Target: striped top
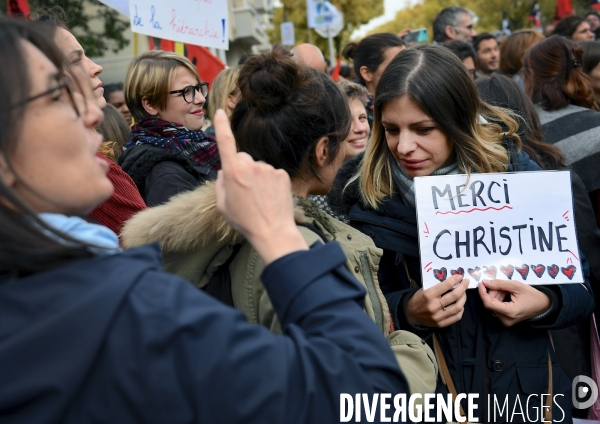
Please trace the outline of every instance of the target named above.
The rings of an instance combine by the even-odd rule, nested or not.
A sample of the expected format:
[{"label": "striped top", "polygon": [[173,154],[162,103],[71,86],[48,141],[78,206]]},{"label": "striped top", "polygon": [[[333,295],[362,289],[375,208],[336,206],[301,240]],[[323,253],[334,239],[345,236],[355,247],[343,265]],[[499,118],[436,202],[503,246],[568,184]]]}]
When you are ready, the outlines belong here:
[{"label": "striped top", "polygon": [[559,147],[565,156],[567,166],[580,176],[589,192],[600,189],[600,112],[573,105],[554,111],[546,111],[536,104],[542,125],[544,141]]}]

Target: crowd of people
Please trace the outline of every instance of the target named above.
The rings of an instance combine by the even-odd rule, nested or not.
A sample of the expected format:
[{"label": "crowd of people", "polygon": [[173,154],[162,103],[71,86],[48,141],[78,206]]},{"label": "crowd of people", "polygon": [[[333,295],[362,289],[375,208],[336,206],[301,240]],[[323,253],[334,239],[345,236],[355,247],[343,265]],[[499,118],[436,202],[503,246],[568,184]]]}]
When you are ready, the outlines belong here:
[{"label": "crowd of people", "polygon": [[[155,49],[133,58],[123,83],[101,84],[102,68],[87,57],[79,41],[56,15],[42,14],[27,20],[0,18],[0,57],[12,65],[0,67],[0,318],[0,421],[9,423],[156,422],[307,423],[340,421],[340,394],[444,394],[477,394],[475,419],[490,423],[489,394],[521,404],[524,422],[571,422],[573,418],[600,418],[600,402],[581,410],[571,403],[572,379],[582,375],[600,382],[600,345],[595,320],[600,314],[600,43],[593,41],[600,22],[598,13],[564,18],[545,34],[529,28],[508,35],[476,34],[474,13],[462,7],[447,7],[433,21],[433,44],[406,44],[402,34],[378,33],[346,45],[341,54],[353,65],[339,82],[330,77],[331,68],[316,45],[300,44],[290,51],[276,44],[269,52],[244,57],[241,63],[220,73],[210,88],[187,57]],[[485,279],[469,291],[469,275],[453,274],[434,287],[422,288],[414,177],[569,169],[579,252],[584,271],[583,284],[528,285],[518,280]]]}]

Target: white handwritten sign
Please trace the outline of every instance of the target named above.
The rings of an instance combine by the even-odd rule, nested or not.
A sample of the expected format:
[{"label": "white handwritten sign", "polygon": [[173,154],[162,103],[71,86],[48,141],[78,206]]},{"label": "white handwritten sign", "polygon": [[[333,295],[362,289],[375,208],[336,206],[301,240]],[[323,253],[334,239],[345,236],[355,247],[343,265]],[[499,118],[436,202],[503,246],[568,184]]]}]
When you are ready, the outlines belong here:
[{"label": "white handwritten sign", "polygon": [[116,10],[120,13],[124,15],[128,18],[129,18],[129,0],[98,0],[102,3]]},{"label": "white handwritten sign", "polygon": [[129,0],[131,31],[147,35],[190,44],[227,50],[229,42],[228,37],[228,19],[227,0]]},{"label": "white handwritten sign", "polygon": [[484,279],[518,280],[530,285],[573,283],[584,282],[577,244],[569,172],[538,172],[508,173],[461,175],[418,177],[414,179],[419,230],[419,241],[424,289],[429,288],[458,273],[470,279],[470,288],[477,287],[478,282]]}]

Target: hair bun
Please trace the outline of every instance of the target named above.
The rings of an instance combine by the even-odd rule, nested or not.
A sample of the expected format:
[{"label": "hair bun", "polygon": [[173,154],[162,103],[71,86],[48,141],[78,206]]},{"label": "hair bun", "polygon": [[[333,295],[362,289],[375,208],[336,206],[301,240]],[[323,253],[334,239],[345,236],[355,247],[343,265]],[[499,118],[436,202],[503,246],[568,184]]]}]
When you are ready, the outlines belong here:
[{"label": "hair bun", "polygon": [[346,59],[349,60],[353,59],[354,53],[358,45],[358,43],[354,42],[349,42],[344,48],[342,52],[342,56]]},{"label": "hair bun", "polygon": [[244,64],[240,72],[238,83],[243,101],[250,107],[254,107],[264,114],[273,113],[289,102],[296,88],[300,86],[302,80],[301,75],[303,70],[294,60],[291,53],[286,49],[276,44],[271,52],[249,58]]}]

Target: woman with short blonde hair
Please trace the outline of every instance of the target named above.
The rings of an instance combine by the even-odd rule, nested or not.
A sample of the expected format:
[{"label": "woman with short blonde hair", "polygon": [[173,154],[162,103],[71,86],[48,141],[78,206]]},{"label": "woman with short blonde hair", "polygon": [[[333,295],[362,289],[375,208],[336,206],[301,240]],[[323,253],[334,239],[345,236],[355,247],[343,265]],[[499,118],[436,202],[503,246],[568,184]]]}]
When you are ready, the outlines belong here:
[{"label": "woman with short blonde hair", "polygon": [[201,131],[204,123],[204,106],[208,92],[208,83],[202,82],[195,66],[186,58],[175,53],[162,51],[149,51],[135,58],[130,65],[126,78],[124,90],[126,103],[136,123],[131,129],[131,141],[124,146],[124,152],[119,161],[124,171],[128,173],[135,182],[144,200],[149,207],[163,203],[177,193],[191,190],[203,183],[216,177],[216,173],[220,168],[220,160],[214,139]]},{"label": "woman with short blonde hair", "polygon": [[144,53],[134,59],[129,67],[124,85],[125,99],[134,119],[137,123],[150,115],[142,104],[149,103],[164,109],[169,99],[169,90],[173,82],[178,69],[183,68],[187,70],[199,81],[201,80],[198,70],[187,58],[176,53],[159,50],[153,50]]}]

